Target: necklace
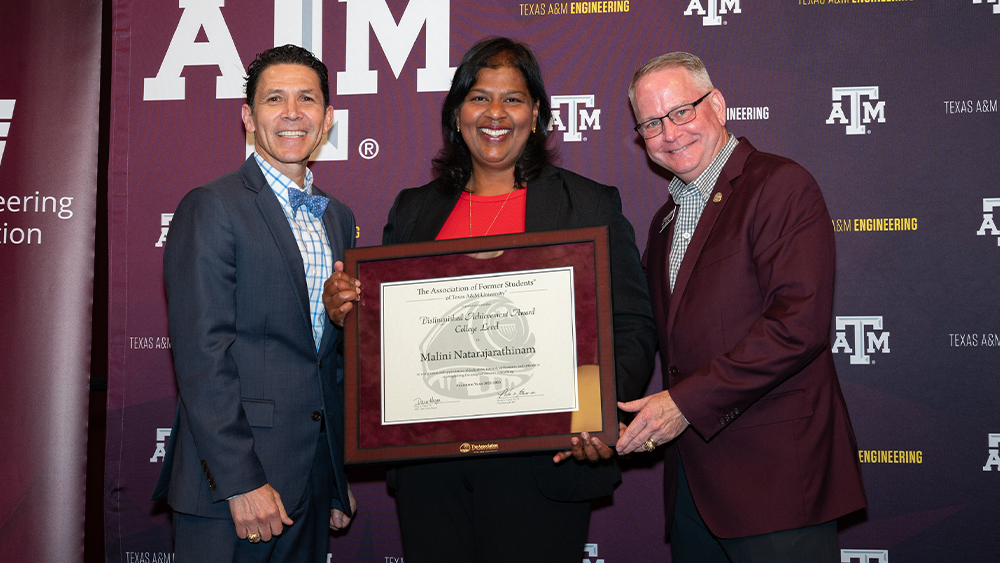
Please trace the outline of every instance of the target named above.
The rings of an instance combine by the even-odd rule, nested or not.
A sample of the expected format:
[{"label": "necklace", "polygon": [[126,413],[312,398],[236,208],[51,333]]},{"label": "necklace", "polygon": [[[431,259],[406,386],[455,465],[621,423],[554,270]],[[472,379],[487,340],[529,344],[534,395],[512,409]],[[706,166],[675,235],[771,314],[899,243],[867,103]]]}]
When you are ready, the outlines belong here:
[{"label": "necklace", "polygon": [[[519,189],[519,187],[515,181],[513,188],[507,195],[498,211],[491,222],[483,236],[489,235],[490,230],[503,210],[511,194],[515,191]],[[472,237],[472,216],[473,194],[469,191],[469,236]]]}]

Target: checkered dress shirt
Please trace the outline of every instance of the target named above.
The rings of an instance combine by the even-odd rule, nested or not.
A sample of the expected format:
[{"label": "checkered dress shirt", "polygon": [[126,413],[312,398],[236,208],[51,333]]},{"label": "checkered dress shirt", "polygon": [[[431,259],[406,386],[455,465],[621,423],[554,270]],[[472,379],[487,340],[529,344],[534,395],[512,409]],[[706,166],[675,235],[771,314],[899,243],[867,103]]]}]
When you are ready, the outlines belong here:
[{"label": "checkered dress shirt", "polygon": [[[254,153],[255,159],[276,196],[289,223],[303,260],[309,297],[313,334],[317,351],[322,340],[327,314],[322,300],[323,284],[333,271],[333,258],[326,231],[321,218],[314,217],[304,205],[293,211],[289,202],[288,189],[300,189],[293,181],[270,165],[258,154]],[[311,170],[306,170],[304,192],[312,194],[313,176]]]},{"label": "checkered dress shirt", "polygon": [[706,204],[724,165],[739,142],[733,135],[729,134],[726,144],[702,174],[688,185],[675,176],[669,185],[668,190],[676,204],[680,206],[677,215],[669,258],[669,272],[670,290],[673,291],[678,272],[690,241]]}]

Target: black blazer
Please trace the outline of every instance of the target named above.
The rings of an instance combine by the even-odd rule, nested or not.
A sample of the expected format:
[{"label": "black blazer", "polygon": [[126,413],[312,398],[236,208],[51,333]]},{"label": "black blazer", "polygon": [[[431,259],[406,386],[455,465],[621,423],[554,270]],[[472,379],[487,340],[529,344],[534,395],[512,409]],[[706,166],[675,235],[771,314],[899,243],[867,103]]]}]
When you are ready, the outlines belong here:
[{"label": "black blazer", "polygon": [[[537,179],[528,182],[527,193],[525,231],[533,232],[600,226],[609,228],[617,388],[618,400],[633,400],[641,396],[652,370],[656,343],[656,332],[646,284],[632,226],[622,214],[620,197],[616,188],[603,185],[558,167],[546,165]],[[437,180],[421,187],[403,190],[396,198],[383,231],[383,245],[434,240],[458,201],[461,193],[449,194]],[[592,465],[571,460],[556,466],[548,454],[534,455],[536,480],[542,493],[553,500],[578,501],[610,495],[620,478],[620,471],[615,463]]]}]

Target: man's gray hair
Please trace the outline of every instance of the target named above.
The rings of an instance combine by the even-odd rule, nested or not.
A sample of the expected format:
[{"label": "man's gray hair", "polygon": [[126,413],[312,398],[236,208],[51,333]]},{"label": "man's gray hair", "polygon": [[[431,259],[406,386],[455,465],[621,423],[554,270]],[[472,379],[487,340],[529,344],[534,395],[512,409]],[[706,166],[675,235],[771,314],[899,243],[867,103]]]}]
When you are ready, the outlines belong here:
[{"label": "man's gray hair", "polygon": [[635,108],[635,87],[638,81],[647,75],[663,69],[679,67],[687,70],[697,85],[706,92],[711,91],[714,87],[704,64],[700,58],[690,53],[677,51],[665,54],[656,57],[645,64],[635,72],[629,85],[628,93],[631,104]]}]

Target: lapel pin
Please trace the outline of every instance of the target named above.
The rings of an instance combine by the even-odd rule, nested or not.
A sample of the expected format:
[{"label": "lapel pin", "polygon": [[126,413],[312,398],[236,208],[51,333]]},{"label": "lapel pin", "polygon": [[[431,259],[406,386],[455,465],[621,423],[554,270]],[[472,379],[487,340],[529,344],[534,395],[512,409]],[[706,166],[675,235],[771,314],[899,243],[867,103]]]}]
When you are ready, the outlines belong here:
[{"label": "lapel pin", "polygon": [[713,198],[713,203],[717,203],[721,202],[723,197],[721,193],[722,192],[716,192]]},{"label": "lapel pin", "polygon": [[674,218],[678,207],[675,206],[670,213],[665,216],[661,225],[660,233],[662,233],[667,226]]}]

